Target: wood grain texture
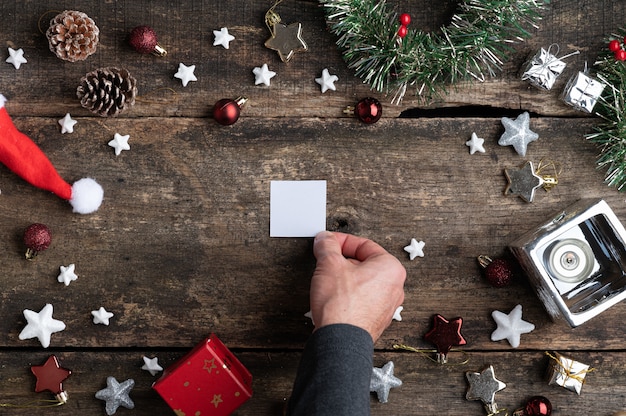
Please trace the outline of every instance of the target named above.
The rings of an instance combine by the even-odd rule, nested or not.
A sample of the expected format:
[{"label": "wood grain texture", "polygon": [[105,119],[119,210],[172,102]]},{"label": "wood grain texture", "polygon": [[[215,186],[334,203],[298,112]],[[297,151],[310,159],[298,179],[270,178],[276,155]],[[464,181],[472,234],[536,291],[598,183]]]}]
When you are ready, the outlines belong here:
[{"label": "wood grain texture", "polygon": [[[508,387],[496,397],[500,406],[513,410],[535,393],[551,398],[557,415],[609,415],[626,407],[623,303],[575,330],[561,322],[552,322],[521,272],[505,290],[488,286],[475,259],[479,255],[504,256],[511,241],[580,198],[604,198],[622,220],[626,217],[625,196],[603,184],[604,172],[594,166],[599,149],[582,138],[598,121],[568,108],[558,97],[567,78],[595,58],[604,36],[625,21],[626,3],[617,1],[554,0],[530,41],[520,45],[500,78],[456,86],[443,100],[425,105],[409,95],[400,106],[390,106],[388,97],[373,93],[346,69],[316,1],[286,1],[277,9],[285,22],[302,21],[309,49],[285,65],[262,44],[269,35],[262,18],[271,2],[254,0],[245,2],[167,1],[70,2],[30,1],[0,2],[0,38],[2,45],[23,48],[28,62],[19,70],[0,62],[0,90],[17,127],[40,146],[68,182],[90,175],[105,187],[105,201],[97,213],[85,216],[73,214],[67,202],[31,186],[0,165],[0,335],[0,403],[22,403],[47,396],[35,394],[30,365],[40,365],[52,352],[74,373],[66,383],[71,402],[53,410],[58,415],[105,415],[103,403],[93,397],[110,376],[135,379],[135,410],[120,409],[117,414],[166,415],[170,410],[150,387],[155,378],[141,370],[141,355],[156,356],[165,367],[214,331],[254,375],[254,397],[237,411],[236,415],[279,415],[290,392],[301,350],[313,327],[307,318],[309,278],[315,266],[310,239],[269,238],[269,192],[271,180],[323,179],[328,181],[327,227],[372,238],[400,259],[408,271],[403,321],[393,323],[376,345],[375,365],[393,360],[404,386],[391,392],[387,405],[372,399],[372,415],[484,414],[481,404],[465,400],[465,371],[479,371],[490,363]],[[82,109],[74,93],[81,76],[96,67],[117,65],[127,67],[138,79],[140,99],[131,110],[114,119],[99,118]],[[103,31],[98,52],[82,63],[63,63],[51,53],[37,23],[53,17],[49,11],[72,7],[90,15]],[[450,318],[462,316],[470,361],[464,366],[440,367],[419,354],[393,351],[396,342],[431,349],[423,339],[436,312]],[[562,167],[558,186],[550,192],[539,191],[531,204],[503,194],[506,183],[503,169],[519,167],[526,160],[559,162]],[[552,92],[541,92],[519,80],[519,72],[530,53],[557,42],[563,53],[579,50]],[[595,367],[580,396],[545,383],[546,350],[557,350]],[[54,304],[54,317],[66,322],[67,330],[52,335],[51,347],[45,351],[36,340],[19,341],[24,309],[40,310],[46,303]],[[519,350],[491,339],[493,309],[508,312],[521,302],[525,319],[535,324],[537,330],[523,336]],[[526,158],[496,143],[503,131],[501,115],[517,116],[523,110],[531,111],[531,127],[541,138],[529,145]],[[393,2],[403,11],[411,12],[414,25],[430,30],[444,24],[457,2],[417,0]],[[137,24],[152,24],[169,53],[166,58],[139,55],[126,46],[125,35]],[[32,222],[43,222],[53,230],[53,245],[33,262],[23,260],[22,230]],[[384,104],[384,119],[368,127],[341,111],[366,95],[376,95]],[[218,126],[211,118],[211,107],[219,98],[249,97],[240,120],[231,127]],[[198,80],[183,88],[173,76],[179,63],[196,64]],[[324,67],[338,75],[337,90],[321,94],[314,80]],[[269,87],[254,86],[253,68],[266,63],[278,73]],[[229,50],[212,46],[212,31],[226,26],[236,38]],[[116,156],[107,143],[116,132],[130,135],[131,150]],[[74,263],[79,279],[66,287],[56,280],[60,266]],[[410,261],[403,248],[413,238],[425,241],[425,257]],[[93,325],[90,312],[102,306],[115,314],[109,326]],[[486,153],[470,155],[465,144],[473,131],[485,140]],[[72,134],[61,135],[57,122],[67,111],[78,121]],[[0,415],[50,415],[52,411],[0,407]]]}]

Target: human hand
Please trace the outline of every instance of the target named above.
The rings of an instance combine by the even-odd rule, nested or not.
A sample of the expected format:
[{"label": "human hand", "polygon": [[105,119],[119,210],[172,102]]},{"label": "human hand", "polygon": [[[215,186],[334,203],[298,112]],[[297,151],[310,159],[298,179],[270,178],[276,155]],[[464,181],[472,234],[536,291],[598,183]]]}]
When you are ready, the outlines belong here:
[{"label": "human hand", "polygon": [[323,231],[315,237],[313,249],[318,262],[311,281],[310,300],[313,321],[317,328],[336,323],[351,324],[367,330],[375,342],[389,325],[396,309],[404,300],[404,282],[406,278],[406,271],[399,261],[379,245],[371,240],[347,234]]}]

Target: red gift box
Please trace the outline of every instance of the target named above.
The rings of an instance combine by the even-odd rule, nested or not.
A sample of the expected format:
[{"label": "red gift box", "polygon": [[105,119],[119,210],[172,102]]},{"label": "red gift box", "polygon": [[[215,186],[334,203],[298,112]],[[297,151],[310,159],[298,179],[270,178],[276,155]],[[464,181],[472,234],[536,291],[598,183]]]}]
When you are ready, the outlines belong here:
[{"label": "red gift box", "polygon": [[251,382],[252,384],[252,375],[215,335],[211,334],[209,338],[199,344],[185,356],[164,370],[162,375],[152,386],[174,411],[179,416],[213,415],[220,416],[228,416],[252,396]]}]

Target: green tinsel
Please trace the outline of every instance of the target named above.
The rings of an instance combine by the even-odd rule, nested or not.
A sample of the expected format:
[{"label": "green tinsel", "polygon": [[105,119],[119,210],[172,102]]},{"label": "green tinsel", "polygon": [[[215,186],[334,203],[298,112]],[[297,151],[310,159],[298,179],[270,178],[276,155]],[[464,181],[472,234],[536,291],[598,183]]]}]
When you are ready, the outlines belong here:
[{"label": "green tinsel", "polygon": [[485,74],[496,76],[512,49],[512,44],[530,37],[527,26],[536,27],[536,22],[541,18],[540,11],[550,0],[467,0],[461,2],[449,25],[442,27],[438,33],[427,33],[409,28],[407,36],[401,39],[396,35],[400,25],[396,12],[388,10],[385,0],[319,0],[326,12],[328,25],[333,33],[339,37],[337,42],[349,67],[373,89],[379,92],[394,94],[393,102],[400,102],[409,87],[414,88],[417,96],[427,100],[441,96],[446,90],[446,84],[468,79],[485,80]]},{"label": "green tinsel", "polygon": [[[595,64],[597,71],[596,77],[606,85],[603,95],[596,105],[596,114],[602,118],[602,122],[594,128],[595,133],[586,135],[585,138],[600,145],[601,153],[597,161],[598,168],[607,168],[605,181],[609,186],[613,186],[622,192],[626,184],[626,120],[624,112],[626,108],[626,64],[615,59],[614,54],[605,48],[600,54]],[[613,34],[606,40],[606,46],[611,40],[616,39],[622,42],[626,33],[626,29],[621,29],[618,34]]]}]

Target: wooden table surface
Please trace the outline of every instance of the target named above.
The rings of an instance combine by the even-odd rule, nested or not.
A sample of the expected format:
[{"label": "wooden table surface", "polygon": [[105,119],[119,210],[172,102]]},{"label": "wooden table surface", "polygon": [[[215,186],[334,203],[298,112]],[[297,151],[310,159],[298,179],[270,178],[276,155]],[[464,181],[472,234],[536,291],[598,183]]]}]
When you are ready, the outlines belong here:
[{"label": "wooden table surface", "polygon": [[[105,201],[94,215],[73,214],[67,202],[34,187],[0,165],[0,335],[0,404],[18,404],[51,397],[48,393],[36,393],[30,368],[54,353],[73,374],[63,385],[71,397],[67,405],[51,409],[0,407],[0,415],[105,415],[104,403],[94,397],[109,376],[137,382],[131,393],[136,409],[119,408],[118,415],[161,415],[174,414],[150,386],[156,378],[141,369],[143,356],[156,356],[166,368],[214,331],[253,374],[253,398],[236,411],[236,415],[280,415],[290,391],[302,349],[314,326],[307,317],[309,280],[315,265],[309,238],[269,238],[269,181],[324,179],[328,183],[327,227],[373,238],[401,260],[408,272],[402,322],[394,322],[376,344],[374,363],[379,367],[392,359],[403,386],[392,390],[387,404],[370,399],[373,415],[485,415],[481,403],[466,400],[465,371],[480,371],[489,363],[507,387],[495,396],[499,406],[514,410],[535,394],[547,396],[554,405],[553,415],[609,415],[626,408],[625,304],[619,304],[576,329],[550,319],[523,273],[507,288],[495,289],[486,282],[476,261],[477,255],[506,256],[508,243],[582,197],[604,198],[622,220],[626,220],[625,196],[604,184],[604,172],[594,165],[600,149],[583,138],[598,120],[570,108],[558,99],[567,79],[595,59],[605,36],[626,21],[626,1],[553,0],[532,38],[516,47],[501,76],[478,83],[462,83],[439,101],[424,104],[409,93],[400,105],[391,105],[389,97],[372,92],[346,67],[317,1],[285,1],[276,9],[286,23],[300,21],[309,50],[286,64],[262,44],[270,36],[263,19],[272,1],[83,1],[61,2],[24,0],[0,2],[0,36],[5,60],[8,47],[22,48],[28,62],[18,69],[0,62],[0,92],[7,97],[6,108],[17,126],[40,146],[68,182],[92,175],[105,188]],[[95,68],[122,66],[137,78],[139,99],[134,107],[117,118],[100,118],[82,108],[74,93],[81,77]],[[95,20],[102,34],[97,52],[85,61],[70,64],[53,56],[42,32],[55,12],[65,8],[83,11]],[[396,343],[432,349],[423,337],[437,313],[449,318],[462,317],[468,364],[441,367],[419,354],[393,350]],[[558,186],[549,193],[540,190],[531,204],[502,194],[507,183],[502,170],[541,160],[555,160],[563,166]],[[540,91],[519,78],[527,57],[556,42],[564,54],[578,49],[552,91]],[[588,375],[581,396],[546,382],[547,351],[558,351],[597,369]],[[24,309],[39,311],[47,302],[54,305],[54,318],[64,321],[68,328],[52,335],[51,346],[45,350],[36,339],[19,341]],[[537,326],[515,350],[505,341],[491,342],[494,309],[508,313],[520,303],[524,319]],[[529,145],[526,157],[496,143],[503,131],[501,116],[517,117],[523,110],[531,112],[531,127],[541,138]],[[447,22],[457,1],[390,1],[413,16],[412,25],[431,31]],[[135,53],[125,42],[130,29],[143,23],[154,27],[169,55],[163,58]],[[53,233],[53,244],[34,261],[25,261],[21,234],[33,222],[47,223]],[[211,119],[211,108],[218,99],[248,96],[240,121],[226,128]],[[370,95],[384,103],[383,117],[377,124],[365,125],[341,110]],[[185,87],[173,76],[180,62],[196,66],[197,81]],[[322,94],[314,80],[326,68],[339,77],[335,90]],[[265,63],[277,74],[268,86],[255,86],[252,69]],[[75,264],[79,279],[66,286],[56,281],[60,265]],[[228,49],[213,46],[213,31],[225,26],[235,38]],[[425,241],[424,257],[410,261],[403,249],[412,238]],[[130,135],[130,149],[117,156],[108,144],[115,133]],[[485,140],[486,153],[470,155],[465,143],[474,131]],[[90,311],[103,306],[114,315],[109,326],[92,324]],[[72,134],[61,134],[57,121],[68,112],[78,121]]]}]

